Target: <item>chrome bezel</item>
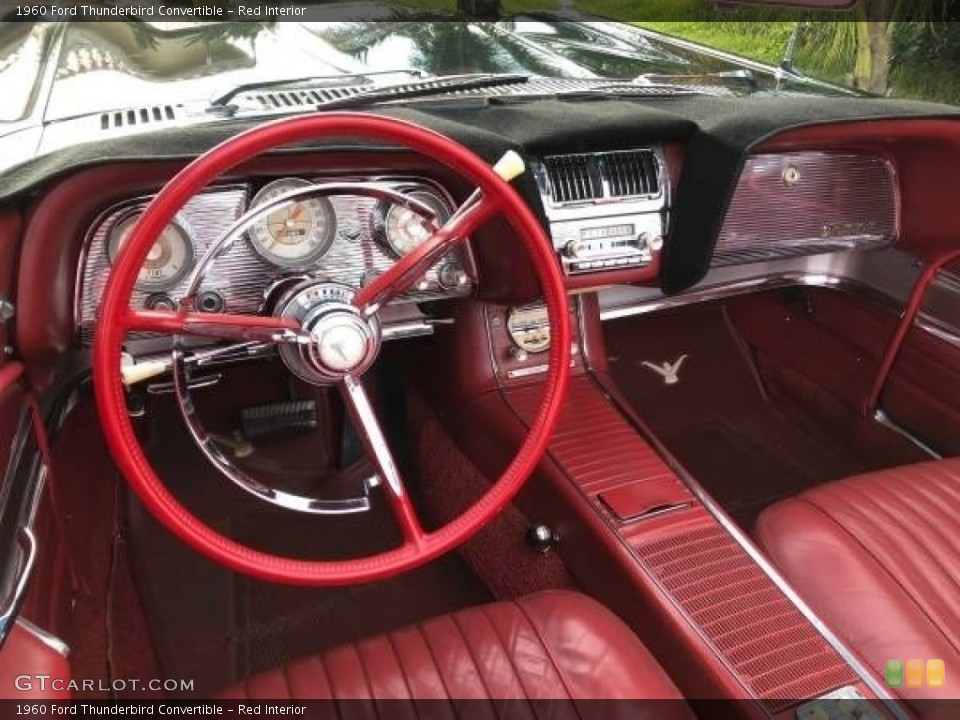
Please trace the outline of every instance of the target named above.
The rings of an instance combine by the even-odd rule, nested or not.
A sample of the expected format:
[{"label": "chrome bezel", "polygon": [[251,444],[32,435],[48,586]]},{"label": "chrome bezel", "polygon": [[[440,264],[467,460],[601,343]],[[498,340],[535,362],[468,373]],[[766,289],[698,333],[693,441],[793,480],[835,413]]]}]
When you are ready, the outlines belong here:
[{"label": "chrome bezel", "polygon": [[[506,330],[512,342],[521,349],[531,354],[538,354],[548,351],[551,346],[551,329],[546,306],[541,303],[535,303],[528,305],[513,307],[508,311],[506,321]],[[527,322],[539,330],[546,329],[547,335],[545,339],[541,337],[531,340],[523,334],[529,327],[520,328],[517,324],[518,318],[525,314],[535,316]],[[542,318],[536,315],[542,314]]]},{"label": "chrome bezel", "polygon": [[[315,222],[313,227],[304,239],[315,233],[320,233],[319,242],[307,255],[291,259],[278,256],[261,245],[256,238],[257,227],[266,222],[266,218],[251,227],[246,234],[248,242],[257,255],[273,266],[286,269],[304,269],[314,264],[326,255],[332,246],[337,234],[337,216],[334,206],[327,197],[312,197],[297,201],[301,203],[315,205],[325,219],[323,225],[318,227],[319,219]],[[309,187],[315,184],[305,179],[297,177],[284,177],[270,182],[263,186],[256,192],[246,208],[247,213],[270,199],[265,199],[267,194],[281,188],[286,192]]]},{"label": "chrome bezel", "polygon": [[[412,209],[391,202],[387,201],[378,204],[376,211],[370,216],[373,224],[372,235],[397,258],[401,258],[412,250],[402,250],[395,238],[391,237],[389,230],[390,224],[390,216],[394,213],[405,209],[415,213]],[[451,208],[445,199],[438,194],[425,190],[416,190],[405,194],[422,202],[430,207],[436,213],[434,221],[437,227],[441,226],[451,217]]]},{"label": "chrome bezel", "polygon": [[[175,287],[186,278],[193,268],[196,261],[195,246],[195,239],[188,222],[178,213],[164,229],[164,233],[171,227],[176,229],[184,243],[185,260],[174,276],[158,281],[152,281],[145,279],[138,278],[135,284],[136,289],[150,293],[155,293],[167,291]],[[144,213],[145,206],[138,206],[130,208],[115,218],[104,236],[104,251],[109,267],[114,267],[119,250],[116,246],[118,229],[128,222],[135,221]]]}]

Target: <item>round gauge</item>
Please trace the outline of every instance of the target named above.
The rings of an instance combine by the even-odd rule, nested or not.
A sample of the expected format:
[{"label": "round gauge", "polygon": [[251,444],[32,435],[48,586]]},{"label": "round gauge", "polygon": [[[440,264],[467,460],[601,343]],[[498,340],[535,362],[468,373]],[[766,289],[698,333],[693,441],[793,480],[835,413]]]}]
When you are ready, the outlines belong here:
[{"label": "round gauge", "polygon": [[507,330],[512,340],[517,347],[529,353],[540,353],[549,349],[551,344],[551,336],[549,320],[545,305],[538,303],[531,305],[512,308],[507,314]]},{"label": "round gauge", "polygon": [[[179,222],[174,221],[166,227],[148,253],[140,270],[136,284],[138,289],[154,292],[172,288],[183,279],[192,268],[194,260],[194,247],[189,235]],[[109,261],[113,264],[140,216],[139,212],[125,216],[112,226],[108,234],[107,248]]]},{"label": "round gauge", "polygon": [[[257,221],[249,231],[249,239],[256,252],[269,262],[281,267],[303,267],[318,260],[328,251],[334,239],[336,228],[335,211],[327,198],[312,197],[299,200],[280,208]],[[291,191],[311,186],[310,182],[296,178],[286,178],[269,183],[256,194],[251,204],[251,209],[266,204]]]},{"label": "round gauge", "polygon": [[[429,238],[432,233],[425,218],[412,210],[400,205],[392,204],[386,212],[383,218],[382,236],[390,248],[399,256],[409,253]],[[410,193],[410,196],[428,205],[437,214],[436,221],[438,226],[442,225],[450,216],[449,208],[441,198],[429,192],[418,191]]]}]

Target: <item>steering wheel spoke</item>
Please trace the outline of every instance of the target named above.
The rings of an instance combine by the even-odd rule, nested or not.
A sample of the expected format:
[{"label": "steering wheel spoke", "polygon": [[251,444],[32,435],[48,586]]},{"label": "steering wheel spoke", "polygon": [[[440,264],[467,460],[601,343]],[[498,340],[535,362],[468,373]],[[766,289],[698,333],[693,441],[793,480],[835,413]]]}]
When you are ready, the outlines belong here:
[{"label": "steering wheel spoke", "polygon": [[341,394],[370,460],[374,466],[386,492],[393,511],[407,544],[419,545],[426,535],[420,523],[402,480],[397,466],[371,402],[361,381],[353,376],[346,376],[341,383]]},{"label": "steering wheel spoke", "polygon": [[487,198],[478,192],[469,199],[438,229],[424,242],[359,291],[353,302],[365,317],[375,313],[392,298],[410,288],[432,267],[459,242],[468,236],[499,212],[501,206],[496,201]]},{"label": "steering wheel spoke", "polygon": [[298,342],[305,341],[300,325],[296,321],[270,316],[239,315],[219,313],[209,313],[131,309],[125,316],[123,324],[126,331],[156,332],[170,334],[180,334],[242,342]]}]

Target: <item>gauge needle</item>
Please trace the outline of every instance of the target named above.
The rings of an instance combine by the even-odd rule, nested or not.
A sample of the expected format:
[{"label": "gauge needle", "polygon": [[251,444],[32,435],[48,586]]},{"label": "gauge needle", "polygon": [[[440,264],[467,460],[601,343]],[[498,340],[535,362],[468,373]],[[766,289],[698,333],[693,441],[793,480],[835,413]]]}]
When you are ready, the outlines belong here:
[{"label": "gauge needle", "polygon": [[267,250],[272,250],[275,245],[280,242],[282,237],[288,234],[295,229],[295,224],[302,213],[304,208],[303,204],[296,204],[289,212],[285,220],[280,223],[271,223],[271,225],[280,225],[280,230],[273,236],[272,241],[267,247]]}]

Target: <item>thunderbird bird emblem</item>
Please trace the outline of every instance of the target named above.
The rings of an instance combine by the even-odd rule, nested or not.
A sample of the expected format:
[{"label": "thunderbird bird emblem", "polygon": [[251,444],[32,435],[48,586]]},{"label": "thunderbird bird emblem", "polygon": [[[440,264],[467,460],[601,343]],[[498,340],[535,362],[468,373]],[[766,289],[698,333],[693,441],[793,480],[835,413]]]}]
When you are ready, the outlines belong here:
[{"label": "thunderbird bird emblem", "polygon": [[665,362],[660,365],[646,361],[641,364],[659,375],[663,378],[666,385],[674,385],[680,383],[679,372],[688,355],[684,354],[673,363]]}]

